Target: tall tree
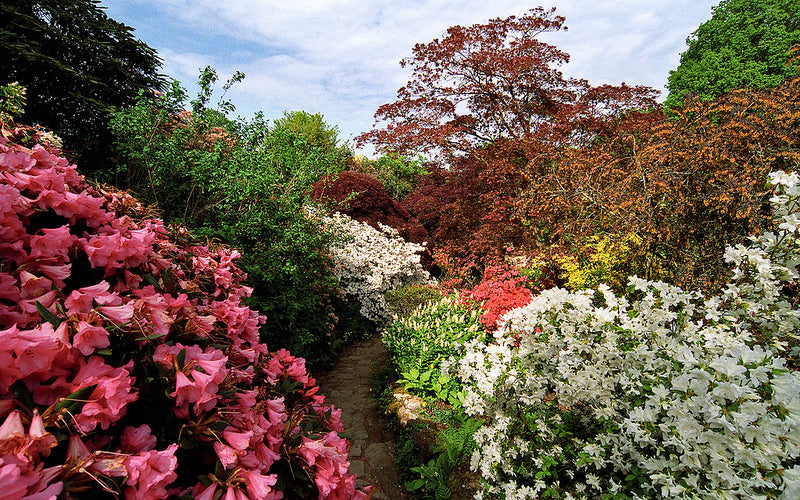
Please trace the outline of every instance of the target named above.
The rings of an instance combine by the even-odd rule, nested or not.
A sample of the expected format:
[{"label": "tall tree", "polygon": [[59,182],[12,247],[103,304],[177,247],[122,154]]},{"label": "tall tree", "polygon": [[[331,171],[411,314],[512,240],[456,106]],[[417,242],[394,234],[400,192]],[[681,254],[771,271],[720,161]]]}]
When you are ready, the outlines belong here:
[{"label": "tall tree", "polygon": [[536,38],[541,34],[565,29],[563,17],[555,15],[555,8],[547,10],[539,7],[520,17],[513,16],[467,27],[455,26],[448,29],[444,37],[413,47],[413,56],[400,62],[412,69],[411,81],[399,90],[397,101],[379,107],[375,115],[376,121],[388,121],[387,125],[357,137],[359,143],[372,142],[382,149],[403,155],[425,154],[442,158],[462,154],[502,138],[520,140],[535,137],[552,141],[591,138],[600,122],[609,115],[632,106],[652,104],[654,91],[642,87],[614,86],[592,87],[584,80],[565,78],[557,67],[569,60],[568,54]]},{"label": "tall tree", "polygon": [[796,0],[723,0],[714,8],[711,19],[702,24],[687,40],[688,49],[681,55],[680,64],[676,70],[671,71],[667,86],[670,92],[665,104],[668,109],[681,105],[686,94],[694,94],[703,100],[708,100],[735,88],[767,88],[775,86],[788,77],[797,74],[800,70],[796,61],[789,61],[790,48],[800,43],[800,3]]},{"label": "tall tree", "polygon": [[540,34],[563,29],[564,18],[540,7],[522,16],[497,19],[467,27],[451,26],[443,38],[414,46],[413,57],[401,63],[412,68],[410,82],[398,91],[398,100],[378,108],[375,121],[388,123],[356,138],[360,142],[372,142],[381,150],[406,156],[422,154],[437,161],[430,175],[422,179],[419,188],[403,202],[426,226],[434,243],[434,258],[448,272],[478,274],[485,265],[503,261],[507,248],[523,246],[525,235],[515,207],[516,196],[528,187],[530,175],[562,150],[601,141],[606,128],[635,109],[656,107],[656,90],[624,85],[591,87],[585,80],[565,78],[557,68],[570,57],[564,52],[537,39]]},{"label": "tall tree", "polygon": [[84,168],[102,168],[107,164],[112,138],[107,126],[109,110],[132,104],[140,89],[161,89],[164,81],[158,73],[161,61],[154,50],[133,36],[133,29],[108,17],[97,0],[4,0],[0,5],[0,75],[9,82],[17,81],[27,88],[27,107],[20,121],[27,123],[37,123],[55,130],[63,137],[67,151],[81,158]]}]

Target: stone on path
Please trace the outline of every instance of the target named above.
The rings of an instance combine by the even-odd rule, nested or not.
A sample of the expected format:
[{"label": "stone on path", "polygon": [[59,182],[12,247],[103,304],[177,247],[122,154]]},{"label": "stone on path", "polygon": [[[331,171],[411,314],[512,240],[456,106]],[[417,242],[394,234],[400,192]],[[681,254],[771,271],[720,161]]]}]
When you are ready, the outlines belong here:
[{"label": "stone on path", "polygon": [[389,362],[389,356],[381,342],[380,335],[375,335],[370,339],[348,346],[338,358],[335,368],[331,372],[315,374],[322,393],[326,395],[326,403],[342,409],[343,435],[351,441],[350,456],[351,472],[357,475],[357,486],[375,485],[374,500],[408,500],[412,498],[402,485],[399,472],[395,461],[396,449],[393,437],[386,429],[381,418],[370,399],[370,378],[372,373],[382,365]]}]

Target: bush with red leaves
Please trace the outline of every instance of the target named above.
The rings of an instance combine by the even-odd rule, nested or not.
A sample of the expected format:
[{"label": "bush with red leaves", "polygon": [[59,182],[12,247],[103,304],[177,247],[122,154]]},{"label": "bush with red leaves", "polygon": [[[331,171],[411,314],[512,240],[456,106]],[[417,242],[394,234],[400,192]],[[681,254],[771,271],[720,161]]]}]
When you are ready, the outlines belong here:
[{"label": "bush with red leaves", "polygon": [[462,291],[462,300],[479,302],[482,312],[479,320],[488,332],[496,330],[504,315],[510,310],[527,305],[534,298],[531,290],[527,287],[528,277],[520,275],[518,269],[501,266],[490,266],[485,269],[482,282],[473,288]]},{"label": "bush with red leaves", "polygon": [[419,244],[425,243],[429,235],[423,226],[404,208],[387,194],[380,181],[366,174],[352,171],[345,171],[340,173],[336,179],[329,177],[323,178],[314,185],[312,192],[312,197],[318,200],[331,203],[332,211],[337,211],[345,214],[356,220],[367,223],[374,228],[380,230],[378,222],[396,229],[406,241]]}]

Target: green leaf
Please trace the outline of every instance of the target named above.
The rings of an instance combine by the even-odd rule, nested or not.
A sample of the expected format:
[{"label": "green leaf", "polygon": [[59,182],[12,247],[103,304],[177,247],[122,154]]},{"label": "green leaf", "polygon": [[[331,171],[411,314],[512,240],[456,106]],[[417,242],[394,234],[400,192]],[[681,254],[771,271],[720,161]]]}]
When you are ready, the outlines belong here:
[{"label": "green leaf", "polygon": [[424,486],[426,482],[424,479],[414,479],[416,480],[409,481],[405,483],[405,486],[408,491],[414,491]]},{"label": "green leaf", "polygon": [[38,301],[34,302],[41,318],[51,324],[54,328],[58,328],[64,320],[51,312],[47,309]]},{"label": "green leaf", "polygon": [[62,399],[53,406],[53,412],[57,412],[64,409],[71,413],[78,413],[78,408],[82,408],[82,407],[86,400],[96,388],[98,384],[94,384],[79,389]]},{"label": "green leaf", "polygon": [[178,369],[183,369],[185,362],[186,353],[186,349],[184,347],[178,354],[176,358],[178,365]]}]

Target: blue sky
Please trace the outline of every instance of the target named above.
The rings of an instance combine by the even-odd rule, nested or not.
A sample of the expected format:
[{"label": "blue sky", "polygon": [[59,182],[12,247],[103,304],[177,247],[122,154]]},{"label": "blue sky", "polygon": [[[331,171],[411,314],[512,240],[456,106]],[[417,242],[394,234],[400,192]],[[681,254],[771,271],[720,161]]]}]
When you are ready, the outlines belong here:
[{"label": "blue sky", "polygon": [[[468,25],[511,15],[522,15],[537,4],[508,0],[100,0],[110,17],[134,28],[137,37],[155,49],[164,61],[162,72],[182,82],[194,96],[199,69],[211,64],[224,80],[238,70],[246,74],[244,81],[234,86],[227,95],[237,107],[235,114],[249,119],[260,109],[269,120],[280,117],[284,111],[303,110],[312,113],[322,113],[329,124],[338,126],[343,141],[372,128],[374,114],[379,105],[395,100],[397,90],[411,75],[398,61],[411,55],[412,46],[441,36],[450,25]],[[556,7],[556,13],[565,17],[568,30],[549,34],[543,40],[569,53],[572,59],[561,69],[567,76],[585,78],[593,85],[626,83],[648,85],[664,92],[669,71],[676,68],[687,37],[703,22],[709,19],[718,0],[554,0],[543,7]]]}]

